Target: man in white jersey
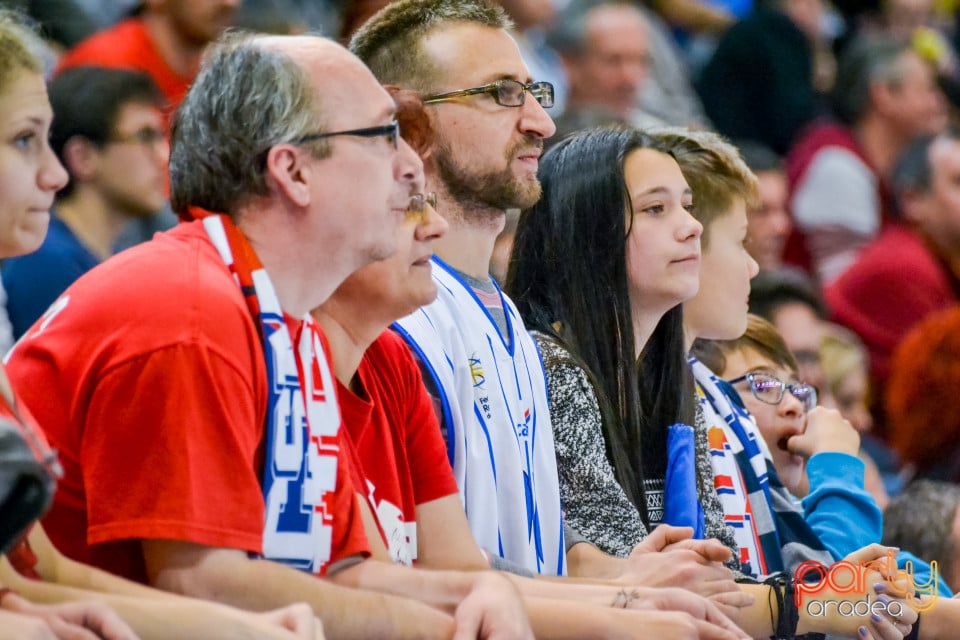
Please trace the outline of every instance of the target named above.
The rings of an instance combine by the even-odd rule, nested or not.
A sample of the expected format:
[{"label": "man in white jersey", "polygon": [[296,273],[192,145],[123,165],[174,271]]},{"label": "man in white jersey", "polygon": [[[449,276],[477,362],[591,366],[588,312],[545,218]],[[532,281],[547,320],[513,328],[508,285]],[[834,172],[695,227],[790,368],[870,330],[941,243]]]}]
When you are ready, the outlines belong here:
[{"label": "man in white jersey", "polygon": [[[552,431],[540,358],[512,303],[492,281],[487,272],[496,237],[504,226],[506,209],[531,207],[541,195],[536,170],[544,141],[556,130],[545,109],[552,104],[552,87],[531,77],[509,32],[510,22],[499,8],[483,0],[404,0],[393,3],[359,29],[350,46],[382,82],[415,89],[424,96],[436,141],[423,156],[428,190],[438,193],[438,210],[450,223],[446,235],[434,243],[433,276],[440,292],[436,301],[394,325],[421,359],[426,381],[438,399],[450,457],[473,535],[498,565],[543,574],[564,574],[569,559],[572,574],[595,577],[628,576],[637,583],[685,585],[681,572],[715,571],[708,558],[672,557],[662,553],[633,562],[614,561],[588,544],[573,544],[562,523]],[[705,581],[719,579],[716,575],[697,574]]]},{"label": "man in white jersey", "polygon": [[417,54],[431,59],[435,77],[395,78],[389,69],[381,76],[381,67],[392,66],[379,42],[381,25],[413,3],[396,3],[363,26],[351,46],[383,82],[412,86],[423,93],[438,140],[425,161],[429,189],[437,192],[440,211],[449,221],[449,231],[436,245],[433,273],[440,292],[437,301],[399,322],[399,328],[433,377],[442,406],[450,457],[473,534],[483,548],[535,573],[561,575],[567,572],[554,449],[542,367],[537,352],[511,302],[499,290],[487,273],[496,237],[504,226],[505,209],[530,207],[541,195],[536,174],[544,140],[556,131],[544,108],[552,105],[553,91],[549,84],[533,82],[510,34],[504,13],[480,3],[429,3],[455,21],[412,29],[408,37],[420,40]]}]

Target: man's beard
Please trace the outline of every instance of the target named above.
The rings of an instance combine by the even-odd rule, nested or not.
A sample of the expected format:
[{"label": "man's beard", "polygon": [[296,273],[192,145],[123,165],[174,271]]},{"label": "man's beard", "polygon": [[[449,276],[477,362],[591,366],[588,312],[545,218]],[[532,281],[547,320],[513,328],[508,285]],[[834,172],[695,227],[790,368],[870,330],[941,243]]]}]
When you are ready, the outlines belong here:
[{"label": "man's beard", "polygon": [[511,166],[521,149],[542,149],[542,139],[528,135],[523,141],[511,147],[505,158],[506,165],[502,170],[479,173],[469,168],[456,158],[456,154],[448,145],[441,143],[433,153],[439,176],[451,196],[466,211],[492,210],[491,215],[499,216],[504,211],[511,208],[524,209],[531,207],[538,201],[541,195],[541,185],[535,176],[524,179],[514,175]]}]

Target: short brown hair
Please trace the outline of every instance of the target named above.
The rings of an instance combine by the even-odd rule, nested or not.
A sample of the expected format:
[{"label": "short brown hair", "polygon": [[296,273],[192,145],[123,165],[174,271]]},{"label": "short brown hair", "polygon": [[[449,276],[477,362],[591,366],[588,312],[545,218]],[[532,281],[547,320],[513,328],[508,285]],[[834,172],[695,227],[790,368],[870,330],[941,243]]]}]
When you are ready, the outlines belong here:
[{"label": "short brown hair", "polygon": [[652,135],[665,143],[678,163],[694,194],[694,216],[704,225],[701,242],[704,247],[708,245],[710,226],[715,220],[727,214],[737,198],[742,198],[748,207],[756,206],[759,200],[757,180],[742,158],[737,148],[721,136],[713,132],[694,130],[678,127],[670,127],[651,131]]},{"label": "short brown hair", "polygon": [[438,75],[435,63],[424,54],[420,43],[428,33],[448,23],[472,23],[495,28],[512,29],[512,22],[501,7],[486,0],[400,0],[384,7],[359,28],[350,41],[349,49],[369,67],[380,82],[427,92],[434,90]]},{"label": "short brown hair", "polygon": [[773,324],[757,315],[749,314],[747,328],[742,337],[732,340],[714,340],[696,339],[690,353],[719,376],[727,368],[726,355],[736,351],[751,349],[776,364],[787,368],[795,378],[798,373],[798,364],[781,336]]}]

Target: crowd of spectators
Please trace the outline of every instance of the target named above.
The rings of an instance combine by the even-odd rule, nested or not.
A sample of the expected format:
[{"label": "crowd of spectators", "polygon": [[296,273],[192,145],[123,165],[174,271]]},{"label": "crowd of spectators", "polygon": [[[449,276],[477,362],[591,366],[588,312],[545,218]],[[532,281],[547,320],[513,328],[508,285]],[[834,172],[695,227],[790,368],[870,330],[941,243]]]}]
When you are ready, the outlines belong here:
[{"label": "crowd of spectators", "polygon": [[[871,559],[869,551],[833,547],[815,503],[828,489],[844,496],[835,511],[860,520],[850,540],[890,544],[941,564],[942,589],[957,589],[960,446],[960,2],[925,0],[423,0],[228,0],[6,0],[2,16],[25,63],[0,59],[0,118],[10,96],[38,97],[25,82],[42,77],[49,102],[31,122],[49,128],[38,185],[53,198],[47,234],[0,241],[0,344],[13,386],[0,374],[0,420],[39,426],[63,465],[57,497],[45,519],[6,548],[16,573],[0,568],[0,582],[37,602],[85,601],[53,587],[114,594],[110,611],[42,610],[0,590],[0,608],[46,621],[30,638],[67,624],[111,639],[154,635],[135,599],[182,612],[189,633],[194,619],[274,637],[448,637],[455,629],[478,635],[574,637],[588,627],[621,632],[646,623],[665,637],[734,637],[783,631],[755,611],[765,593],[735,583],[793,569],[793,560]],[[655,256],[663,244],[636,245],[647,223],[604,223],[615,242],[602,250],[580,213],[623,200],[636,209],[649,176],[668,176],[676,245],[696,249],[696,266],[708,270],[639,313],[654,276],[637,278],[639,246]],[[688,500],[697,507],[680,522],[667,515],[675,434],[659,421],[691,424]],[[832,619],[806,630],[889,639],[910,634],[908,621],[883,618],[850,628]],[[392,142],[390,161],[329,155],[342,134],[363,143]],[[697,557],[652,581],[652,554],[682,553]],[[954,620],[952,604],[912,634],[933,639]],[[535,217],[571,217],[552,239],[536,237]],[[687,524],[716,544],[697,547],[669,525]],[[760,369],[781,392],[774,403],[753,377]],[[27,572],[55,590],[33,592],[14,576]],[[134,581],[226,607],[139,590]],[[378,197],[407,220],[384,225]],[[581,450],[584,414],[596,432],[587,454]],[[117,497],[91,489],[141,481]],[[694,564],[709,589],[677,576]],[[725,306],[749,287],[749,308]],[[630,525],[610,530],[607,509]],[[84,578],[62,580],[61,561]],[[352,125],[358,113],[379,126]],[[356,609],[379,611],[358,623]]]}]

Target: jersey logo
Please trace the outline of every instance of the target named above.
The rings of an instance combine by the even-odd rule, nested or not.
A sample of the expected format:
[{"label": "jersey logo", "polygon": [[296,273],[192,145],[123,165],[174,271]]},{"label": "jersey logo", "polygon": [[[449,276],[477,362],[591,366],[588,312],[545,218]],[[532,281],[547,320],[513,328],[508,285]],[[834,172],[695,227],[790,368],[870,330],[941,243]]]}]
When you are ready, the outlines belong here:
[{"label": "jersey logo", "polygon": [[468,359],[468,363],[474,388],[481,386],[485,383],[485,378],[480,359],[474,354]]}]

